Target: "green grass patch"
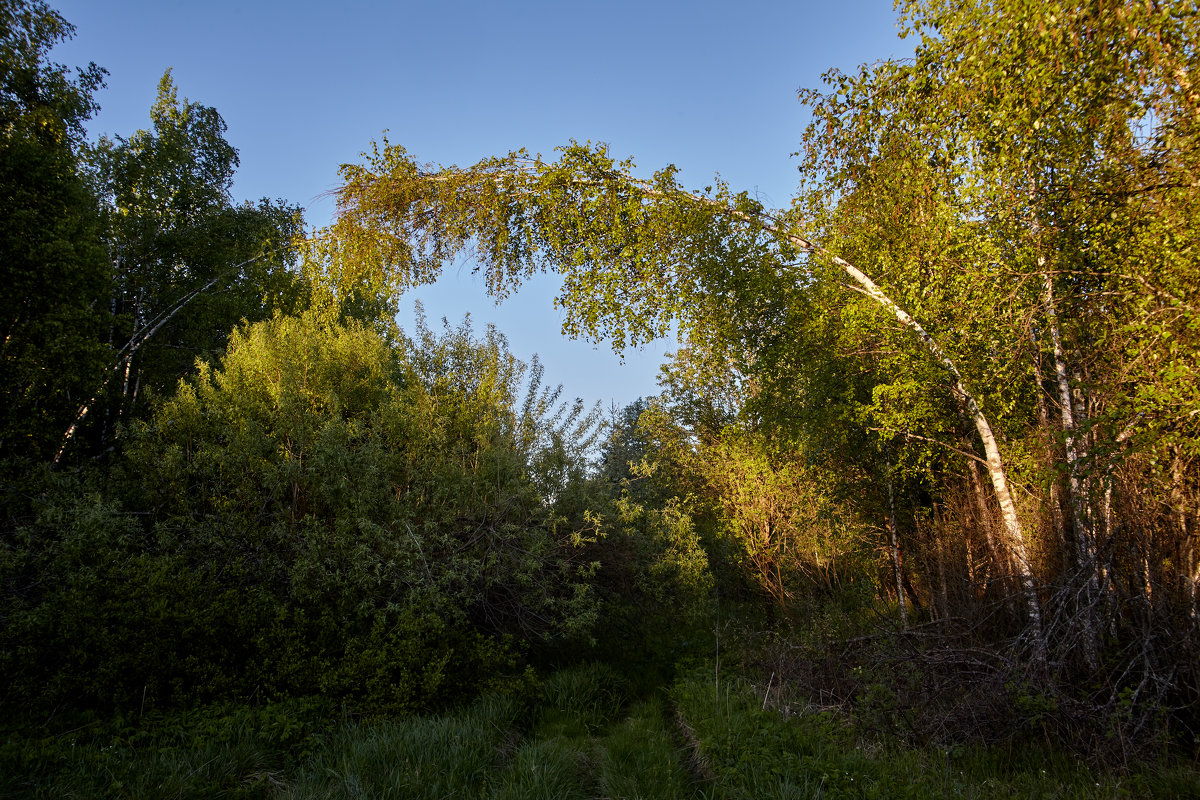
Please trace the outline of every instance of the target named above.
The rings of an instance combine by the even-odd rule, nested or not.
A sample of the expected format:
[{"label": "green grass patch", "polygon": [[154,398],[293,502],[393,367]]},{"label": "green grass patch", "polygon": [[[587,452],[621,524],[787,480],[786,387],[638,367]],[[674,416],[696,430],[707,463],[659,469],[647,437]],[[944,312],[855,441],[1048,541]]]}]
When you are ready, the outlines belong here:
[{"label": "green grass patch", "polygon": [[488,797],[497,800],[581,800],[590,796],[588,790],[586,754],[576,742],[560,737],[528,742],[518,750],[510,764],[500,774]]},{"label": "green grass patch", "polygon": [[613,726],[605,737],[596,743],[598,794],[612,800],[672,800],[692,795],[690,780],[674,741],[665,724],[665,709],[661,699],[655,698],[634,705],[624,720]]},{"label": "green grass patch", "polygon": [[1116,798],[1161,798],[1200,797],[1200,775],[1194,769],[1148,766],[1131,774],[1098,774],[1069,757],[1032,749],[988,749],[981,747],[914,749],[895,742],[862,740],[835,713],[805,712],[786,718],[775,711],[762,709],[762,701],[747,685],[725,680],[718,688],[709,670],[678,681],[672,693],[686,737],[691,741],[698,767],[712,778],[700,793],[707,798],[821,798],[828,800],[859,798],[943,798],[990,800],[997,798],[1055,798],[1061,800],[1109,800]]},{"label": "green grass patch", "polygon": [[505,742],[509,740],[519,707],[511,698],[487,695],[459,714],[428,718],[422,717],[347,726],[338,731],[328,743],[278,796],[287,800],[327,798],[410,798],[417,800],[481,796]]},{"label": "green grass patch", "polygon": [[539,736],[547,738],[558,736],[573,738],[586,736],[603,728],[619,715],[628,702],[628,683],[622,675],[608,665],[599,663],[584,663],[555,672],[544,681],[541,689],[536,731]]}]

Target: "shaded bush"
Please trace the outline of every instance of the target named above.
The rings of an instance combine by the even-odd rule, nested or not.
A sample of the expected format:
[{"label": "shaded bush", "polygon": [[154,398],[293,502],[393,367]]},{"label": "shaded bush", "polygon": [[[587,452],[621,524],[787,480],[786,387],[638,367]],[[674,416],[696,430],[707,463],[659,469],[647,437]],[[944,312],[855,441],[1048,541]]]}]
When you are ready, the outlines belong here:
[{"label": "shaded bush", "polygon": [[437,337],[422,326],[418,339],[393,341],[357,324],[337,325],[309,315],[246,326],[232,334],[227,355],[215,366],[206,365],[134,433],[122,474],[107,494],[78,497],[79,482],[44,494],[36,517],[19,525],[5,538],[0,566],[4,684],[10,699],[54,705],[149,707],[186,700],[323,693],[372,710],[411,711],[435,707],[518,675],[523,642],[585,632],[596,615],[571,536],[530,474],[541,454],[540,419],[516,409],[523,369],[494,332],[478,340],[466,324]]}]

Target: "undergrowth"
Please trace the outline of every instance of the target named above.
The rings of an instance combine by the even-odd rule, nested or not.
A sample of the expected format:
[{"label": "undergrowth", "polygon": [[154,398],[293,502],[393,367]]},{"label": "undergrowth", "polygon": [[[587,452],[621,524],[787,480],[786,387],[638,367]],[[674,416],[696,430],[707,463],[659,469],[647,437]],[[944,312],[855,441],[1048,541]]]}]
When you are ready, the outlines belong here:
[{"label": "undergrowth", "polygon": [[632,693],[624,676],[607,664],[577,664],[547,676],[535,696],[483,695],[465,707],[439,715],[373,719],[353,718],[321,701],[295,701],[255,707],[218,706],[130,721],[113,720],[54,735],[10,728],[0,746],[0,798],[231,798],[275,800],[330,798],[484,798],[488,800],[599,798],[651,800],[761,798],[1060,798],[1068,800],[1200,797],[1200,780],[1191,764],[1157,764],[1110,774],[1045,747],[950,745],[918,747],[885,732],[870,732],[841,708],[792,705],[782,709],[756,685],[734,671],[702,663],[684,671],[669,692]]},{"label": "undergrowth", "polygon": [[974,745],[916,747],[886,735],[865,736],[851,718],[835,709],[797,708],[781,714],[750,683],[733,676],[718,681],[709,665],[678,681],[671,694],[696,765],[710,777],[699,793],[706,798],[913,798],[1052,798],[1087,800],[1118,798],[1200,798],[1200,777],[1191,765],[1157,764],[1117,773],[1097,770],[1061,752],[1035,747],[990,747]]}]

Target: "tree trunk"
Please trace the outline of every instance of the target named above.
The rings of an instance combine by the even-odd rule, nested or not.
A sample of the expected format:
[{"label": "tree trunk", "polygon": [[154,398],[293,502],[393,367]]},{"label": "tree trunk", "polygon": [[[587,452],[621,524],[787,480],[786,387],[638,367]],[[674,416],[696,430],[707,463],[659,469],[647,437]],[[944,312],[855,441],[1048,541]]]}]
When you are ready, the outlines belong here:
[{"label": "tree trunk", "polygon": [[892,558],[895,576],[897,597],[903,629],[907,629],[909,624],[901,557],[898,541],[898,530],[895,506],[893,482],[891,472],[891,465],[890,460],[887,466],[887,481],[889,506],[888,525]]},{"label": "tree trunk", "polygon": [[[1036,333],[1032,337],[1034,349],[1032,362],[1036,384],[1035,398],[1039,422],[1044,435],[1047,461],[1051,469],[1058,459],[1055,444],[1055,428],[1051,422],[1045,396],[1045,382],[1041,362],[1041,354]],[[1064,560],[1063,564],[1069,564],[1073,556],[1066,533],[1060,491],[1060,483],[1057,475],[1052,475],[1049,485],[1049,504],[1051,520]]]},{"label": "tree trunk", "polygon": [[1087,500],[1086,482],[1081,473],[1080,462],[1084,445],[1078,434],[1073,396],[1058,322],[1051,276],[1043,272],[1043,305],[1052,342],[1068,473],[1068,483],[1073,522],[1076,566],[1083,580],[1082,595],[1077,603],[1076,619],[1082,627],[1083,655],[1088,668],[1094,669],[1098,666],[1097,637],[1097,616],[1099,609],[1100,594],[1097,573],[1098,560]]},{"label": "tree trunk", "polygon": [[906,327],[914,332],[925,348],[949,373],[953,392],[963,404],[976,429],[985,453],[987,469],[1002,516],[1006,535],[1006,545],[1013,557],[1024,601],[1034,664],[1044,669],[1048,656],[1040,600],[1022,528],[1008,483],[1003,461],[991,426],[974,396],[967,388],[957,366],[936,341],[915,319],[893,301],[866,275],[852,264],[795,234],[789,234],[789,242],[808,252],[828,257],[861,287],[864,293],[889,311]]},{"label": "tree trunk", "polygon": [[1176,525],[1179,542],[1179,550],[1182,554],[1182,581],[1187,599],[1189,615],[1194,625],[1200,621],[1200,565],[1197,558],[1193,532],[1188,524],[1188,503],[1184,488],[1184,470],[1178,448],[1174,448],[1172,463],[1171,503]]},{"label": "tree trunk", "polygon": [[177,302],[146,323],[138,326],[133,335],[118,354],[117,361],[107,372],[95,394],[81,405],[74,419],[65,431],[59,448],[52,460],[52,464],[57,465],[74,438],[98,397],[108,386],[114,374],[125,368],[125,377],[122,393],[122,399],[126,396],[128,389],[129,371],[133,358],[140,348],[185,307],[215,285],[223,278],[261,259],[261,255],[246,260],[213,278],[205,284],[180,298]]}]

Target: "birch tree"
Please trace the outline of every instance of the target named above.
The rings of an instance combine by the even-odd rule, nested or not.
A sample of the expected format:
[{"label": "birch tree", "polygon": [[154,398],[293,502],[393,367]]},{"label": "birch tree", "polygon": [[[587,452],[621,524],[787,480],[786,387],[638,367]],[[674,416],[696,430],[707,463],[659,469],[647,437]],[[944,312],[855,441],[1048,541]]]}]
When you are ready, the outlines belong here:
[{"label": "birch tree", "polygon": [[96,109],[92,93],[102,84],[103,72],[93,65],[75,72],[48,59],[51,47],[73,35],[69,22],[40,2],[0,1],[0,286],[0,457],[47,458],[53,451],[63,420],[88,387],[90,376],[105,357],[100,341],[104,315],[92,305],[95,297],[105,293],[108,283],[95,200],[78,165],[84,123]]},{"label": "birch tree", "polygon": [[[930,171],[929,192],[956,206],[958,219],[976,228],[990,248],[970,254],[944,252],[925,262],[939,265],[936,283],[951,274],[990,278],[1001,289],[991,294],[997,354],[1027,353],[1032,372],[1012,371],[1012,404],[998,406],[1009,436],[1018,440],[1040,425],[1052,425],[1053,473],[1042,481],[1063,480],[1065,509],[1050,514],[1068,521],[1070,574],[1054,577],[1072,596],[1069,623],[1060,626],[1064,648],[1076,644],[1089,668],[1099,665],[1099,629],[1115,598],[1110,575],[1120,527],[1112,512],[1112,474],[1141,447],[1169,463],[1170,441],[1195,440],[1195,364],[1196,256],[1185,242],[1195,237],[1198,98],[1196,87],[1198,17],[1194,9],[1173,3],[1074,2],[1033,5],[1005,0],[959,3],[936,1],[900,5],[906,33],[920,37],[912,62],[881,64],[854,74],[829,73],[826,90],[801,93],[817,117],[804,139],[802,172],[809,178],[809,206],[829,208],[885,179],[894,187],[904,170],[878,171],[881,157],[895,141],[911,142],[906,169]],[[879,222],[886,208],[854,233],[868,249],[886,247],[898,232]],[[1188,496],[1196,478],[1184,471],[1152,478],[1152,493]],[[955,328],[972,329],[970,310],[947,302]],[[907,218],[918,240],[929,229],[920,218]],[[905,281],[926,291],[927,284],[911,271]],[[1180,540],[1193,542],[1184,525],[1178,524]],[[1148,524],[1133,517],[1129,528]],[[1029,413],[1030,398],[1040,414]]]},{"label": "birch tree", "polygon": [[239,154],[225,138],[226,126],[217,109],[180,99],[169,69],[160,81],[149,128],[127,137],[102,138],[89,154],[90,169],[102,199],[107,224],[104,236],[111,262],[112,291],[103,302],[109,315],[108,344],[110,359],[64,429],[54,461],[59,461],[84,422],[91,422],[99,406],[98,439],[110,439],[116,423],[132,414],[145,390],[164,392],[191,370],[195,360],[219,355],[232,328],[241,320],[263,319],[275,310],[296,311],[306,300],[302,279],[289,268],[294,258],[293,242],[301,232],[300,210],[277,200],[234,205],[230,193]]},{"label": "birch tree", "polygon": [[684,337],[700,332],[724,315],[710,313],[723,302],[715,288],[729,271],[774,274],[800,286],[822,278],[830,267],[854,289],[869,298],[921,345],[977,430],[1021,582],[1036,660],[1044,660],[1040,603],[999,446],[988,419],[949,351],[863,270],[797,231],[793,217],[770,213],[745,193],[735,193],[719,181],[699,192],[687,192],[675,181],[676,168],[667,167],[648,179],[635,178],[632,161],[615,162],[605,148],[576,143],[561,149],[561,157],[553,162],[519,151],[465,168],[420,167],[401,147],[385,144],[362,165],[344,167],[338,222],[324,234],[338,245],[326,251],[379,267],[376,274],[400,287],[434,279],[443,263],[464,250],[477,257],[491,293],[501,298],[537,271],[553,271],[564,279],[557,303],[564,311],[564,334],[611,341],[617,351],[665,334],[677,323]]},{"label": "birch tree", "polygon": [[[828,74],[825,89],[800,93],[815,117],[800,146],[802,189],[789,211],[771,211],[718,181],[696,192],[679,186],[673,166],[646,178],[602,148],[572,142],[553,160],[519,151],[464,168],[424,165],[388,142],[345,171],[338,222],[325,234],[331,273],[370,270],[381,291],[432,280],[454,254],[472,252],[492,294],[501,298],[538,270],[559,273],[565,334],[612,342],[618,351],[678,328],[684,341],[713,340],[754,359],[756,380],[768,379],[762,368],[805,370],[805,365],[777,342],[796,337],[803,313],[822,318],[834,305],[799,301],[828,288],[875,311],[855,311],[855,323],[887,340],[889,378],[875,384],[871,414],[894,414],[885,434],[944,448],[985,467],[1001,526],[992,550],[999,568],[1015,570],[1035,661],[1046,661],[1043,584],[1051,579],[1073,594],[1069,611],[1055,616],[1057,643],[1095,667],[1108,584],[1103,559],[1116,534],[1111,476],[1138,447],[1159,453],[1167,441],[1191,454],[1196,437],[1195,252],[1197,141],[1197,15],[1175,4],[1076,2],[1033,6],[1013,0],[954,2],[902,3],[904,34],[919,37],[914,59]],[[1047,512],[1039,487],[1063,477],[1065,512],[1050,514],[1071,541],[1069,575],[1038,574],[1047,548],[1035,548],[1027,531]],[[1177,466],[1157,480],[1174,498],[1174,524],[1188,565],[1196,565],[1191,458],[1172,456]],[[1024,451],[1051,424],[1052,464],[1039,476]],[[973,432],[974,444],[938,441],[931,422],[950,430],[953,416]],[[1196,569],[1187,566],[1180,578],[1196,596]],[[1013,458],[1025,475],[1019,489],[1012,484]]]}]

